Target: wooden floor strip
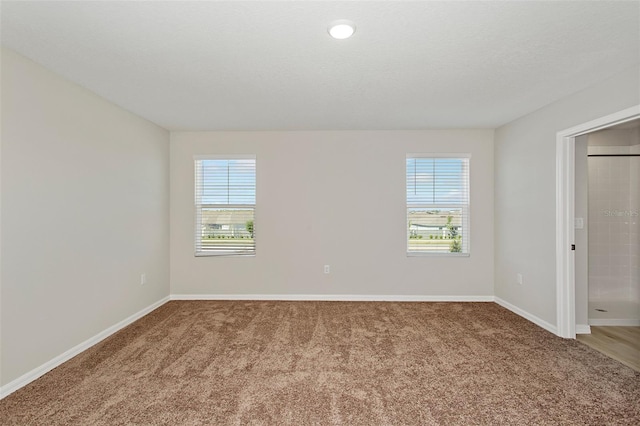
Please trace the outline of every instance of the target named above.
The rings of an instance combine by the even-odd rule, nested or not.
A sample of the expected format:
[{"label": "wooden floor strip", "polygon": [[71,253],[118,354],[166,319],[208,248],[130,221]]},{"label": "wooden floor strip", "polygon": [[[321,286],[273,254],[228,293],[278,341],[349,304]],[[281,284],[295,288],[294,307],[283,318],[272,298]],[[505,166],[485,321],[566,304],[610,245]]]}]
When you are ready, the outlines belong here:
[{"label": "wooden floor strip", "polygon": [[640,327],[636,326],[591,326],[591,334],[582,334],[577,336],[577,340],[610,357],[632,368],[637,371],[640,371]]}]

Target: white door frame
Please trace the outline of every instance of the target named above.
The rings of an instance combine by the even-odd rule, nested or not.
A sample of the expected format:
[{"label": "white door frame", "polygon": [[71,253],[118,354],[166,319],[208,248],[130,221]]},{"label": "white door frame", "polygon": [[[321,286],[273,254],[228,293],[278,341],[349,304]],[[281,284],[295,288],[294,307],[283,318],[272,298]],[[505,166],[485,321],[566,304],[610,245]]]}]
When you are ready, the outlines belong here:
[{"label": "white door frame", "polygon": [[575,138],[581,135],[640,118],[640,104],[626,109],[570,128],[557,133],[556,150],[556,275],[557,321],[557,333],[560,337],[569,338],[575,338],[575,253],[570,246],[575,243],[574,217],[575,197]]}]

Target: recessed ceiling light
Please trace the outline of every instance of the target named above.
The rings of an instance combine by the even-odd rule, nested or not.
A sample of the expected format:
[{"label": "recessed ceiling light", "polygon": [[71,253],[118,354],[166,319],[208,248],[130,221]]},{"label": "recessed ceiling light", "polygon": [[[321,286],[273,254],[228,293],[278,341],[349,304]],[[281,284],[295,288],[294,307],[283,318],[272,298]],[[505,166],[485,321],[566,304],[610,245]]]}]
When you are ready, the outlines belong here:
[{"label": "recessed ceiling light", "polygon": [[355,25],[352,21],[341,19],[332,22],[329,26],[328,31],[331,36],[336,39],[345,39],[351,37],[355,31]]}]

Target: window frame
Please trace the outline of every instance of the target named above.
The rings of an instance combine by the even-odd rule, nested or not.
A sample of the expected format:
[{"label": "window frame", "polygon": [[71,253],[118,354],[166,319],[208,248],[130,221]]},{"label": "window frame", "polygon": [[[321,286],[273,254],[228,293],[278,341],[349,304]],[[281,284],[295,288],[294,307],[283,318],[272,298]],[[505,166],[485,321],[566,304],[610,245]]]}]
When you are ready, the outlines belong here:
[{"label": "window frame", "polygon": [[[256,155],[250,154],[240,154],[236,155],[230,154],[219,155],[215,154],[209,155],[193,155],[194,178],[194,257],[201,257],[233,256],[248,257],[252,257],[256,255],[257,249],[257,241],[255,232],[257,195],[257,159]],[[200,183],[203,179],[201,161],[204,160],[254,160],[254,170],[255,174],[254,183],[254,204],[210,204],[198,203],[203,195],[199,192],[203,189]],[[246,209],[251,209],[253,212],[253,220],[254,224],[253,233],[253,249],[249,251],[245,250],[202,250],[202,237],[200,234],[200,244],[198,240],[198,234],[202,232],[202,208]]]},{"label": "window frame", "polygon": [[[471,220],[470,216],[471,212],[471,153],[409,153],[405,155],[404,180],[405,210],[405,244],[407,257],[469,257],[471,253],[471,229],[470,224]],[[445,159],[466,160],[466,165],[467,169],[466,174],[467,179],[466,184],[467,200],[466,204],[458,204],[436,203],[428,204],[416,203],[410,204],[407,195],[408,190],[407,183],[407,159]],[[462,209],[462,221],[461,225],[463,233],[462,236],[463,252],[434,252],[411,250],[409,245],[411,232],[409,224],[409,210],[414,208],[435,209],[447,210],[446,209]]]}]

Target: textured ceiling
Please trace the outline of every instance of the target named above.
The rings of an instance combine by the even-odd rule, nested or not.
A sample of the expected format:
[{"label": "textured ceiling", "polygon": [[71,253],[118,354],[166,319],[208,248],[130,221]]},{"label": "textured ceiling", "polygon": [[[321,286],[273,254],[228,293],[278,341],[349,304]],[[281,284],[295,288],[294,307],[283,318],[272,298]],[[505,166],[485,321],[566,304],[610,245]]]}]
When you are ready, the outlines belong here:
[{"label": "textured ceiling", "polygon": [[[9,2],[1,2],[2,44],[133,112],[170,130],[234,130],[401,129],[477,127],[494,128],[640,63],[640,2],[390,2],[289,1],[285,2]],[[328,23],[339,18],[354,20],[358,30],[350,40],[334,40],[327,35]]]}]

